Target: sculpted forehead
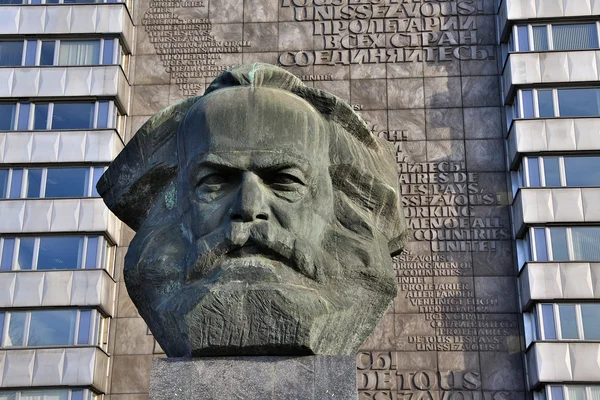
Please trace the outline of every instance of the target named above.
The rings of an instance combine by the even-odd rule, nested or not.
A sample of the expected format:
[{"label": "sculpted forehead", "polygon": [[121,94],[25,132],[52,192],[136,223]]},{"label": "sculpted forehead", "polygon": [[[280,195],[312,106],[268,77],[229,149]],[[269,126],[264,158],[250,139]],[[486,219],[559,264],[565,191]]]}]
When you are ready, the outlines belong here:
[{"label": "sculpted forehead", "polygon": [[178,133],[180,144],[179,148],[183,150],[185,159],[201,154],[236,151],[246,152],[255,150],[302,154],[306,158],[314,160],[326,156],[328,147],[328,134],[326,126],[320,114],[307,102],[291,93],[276,89],[243,87],[220,90],[207,96],[193,106],[188,113],[182,126]]}]

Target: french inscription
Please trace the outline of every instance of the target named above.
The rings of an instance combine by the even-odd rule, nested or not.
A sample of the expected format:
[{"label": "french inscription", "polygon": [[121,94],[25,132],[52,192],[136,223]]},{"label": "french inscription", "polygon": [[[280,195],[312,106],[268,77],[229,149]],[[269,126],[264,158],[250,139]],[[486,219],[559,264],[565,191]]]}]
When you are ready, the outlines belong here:
[{"label": "french inscription", "polygon": [[362,352],[357,355],[357,381],[359,393],[359,400],[511,400],[511,393],[507,391],[482,391],[482,374],[474,370],[453,370],[435,371],[430,369],[414,370],[402,370],[402,353],[396,352],[375,352]]}]

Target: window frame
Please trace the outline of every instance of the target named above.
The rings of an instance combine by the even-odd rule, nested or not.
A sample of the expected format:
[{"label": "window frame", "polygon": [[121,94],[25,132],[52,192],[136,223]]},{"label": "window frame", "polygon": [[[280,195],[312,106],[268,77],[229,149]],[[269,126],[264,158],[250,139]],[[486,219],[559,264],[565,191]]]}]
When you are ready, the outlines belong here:
[{"label": "window frame", "polygon": [[[87,166],[83,167],[73,166],[63,166],[53,167],[22,167],[0,168],[2,170],[8,170],[8,175],[6,189],[7,196],[3,198],[0,196],[0,201],[5,200],[30,199],[66,199],[97,198],[101,197],[98,195],[94,195],[94,176],[97,169],[103,169],[102,173],[104,173],[108,167],[106,166]],[[73,168],[88,169],[88,178],[87,187],[83,189],[86,193],[82,196],[58,197],[46,197],[47,181],[47,176],[50,169],[54,170],[63,169],[75,169]],[[31,170],[41,170],[42,172],[39,193],[40,193],[39,197],[28,197],[27,190],[29,186],[29,174]],[[11,197],[10,193],[13,188],[13,177],[15,169],[16,170],[22,171],[21,186],[19,193],[19,197]]]},{"label": "window frame", "polygon": [[[0,237],[0,262],[2,261],[5,250],[5,241],[8,239],[14,239],[12,250],[12,257],[9,268],[5,270],[0,270],[0,273],[4,272],[21,271],[68,271],[91,270],[104,270],[112,276],[114,267],[115,249],[115,245],[108,240],[104,235],[49,235],[47,236],[39,236],[35,237],[27,236],[6,236]],[[82,250],[82,255],[81,268],[51,269],[38,269],[40,242],[43,237],[83,237],[84,240]],[[32,257],[32,265],[31,269],[22,270],[17,268],[17,262],[19,254],[20,242],[22,238],[34,239],[34,245]],[[91,238],[98,238],[95,268],[86,268],[89,240]]]},{"label": "window frame", "polygon": [[[523,240],[526,254],[523,256],[527,258],[523,262],[518,264],[522,265],[529,262],[540,263],[549,262],[553,263],[560,262],[598,262],[599,260],[584,260],[574,259],[575,249],[573,239],[572,228],[595,228],[600,229],[600,226],[579,226],[575,227],[567,226],[553,226],[549,227],[545,226],[534,226],[529,228]],[[566,229],[566,235],[568,255],[568,260],[554,260],[552,249],[551,229]],[[538,250],[536,244],[537,236],[536,230],[539,230],[537,232],[544,232],[544,238],[539,238],[546,246],[546,259],[539,260]]]},{"label": "window frame", "polygon": [[[582,303],[575,303],[571,302],[561,303],[549,303],[545,302],[536,304],[534,313],[536,326],[535,333],[535,340],[552,341],[566,341],[589,342],[598,342],[600,339],[586,339],[585,337],[581,307]],[[562,339],[563,333],[560,318],[560,306],[575,306],[575,315],[578,338],[572,338]],[[542,312],[542,305],[552,305],[554,322],[554,327],[556,335],[556,339],[546,339],[546,333],[543,328],[544,326],[544,316]],[[596,303],[584,303],[587,304],[595,304],[600,308],[600,304]]]},{"label": "window frame", "polygon": [[[544,400],[570,400],[568,392],[568,387],[572,386],[583,387],[585,388],[585,394],[586,400],[592,400],[591,391],[593,387],[600,389],[600,384],[596,385],[587,385],[567,384],[569,385],[561,384],[563,385],[557,384],[548,384],[550,385],[545,385],[542,391],[540,391],[544,396]],[[563,399],[554,399],[552,393],[552,387],[557,388],[561,388]]]},{"label": "window frame", "polygon": [[[67,67],[90,66],[101,66],[120,65],[125,73],[129,72],[124,69],[128,66],[121,63],[128,63],[128,55],[125,51],[120,39],[117,35],[104,37],[83,39],[74,39],[66,37],[61,39],[47,39],[41,38],[23,39],[1,40],[1,42],[23,42],[21,60],[21,64],[17,66],[0,66],[0,68],[35,67],[51,67],[56,66]],[[98,64],[59,64],[60,45],[62,40],[71,42],[80,41],[99,41],[100,43],[98,50]],[[42,46],[42,42],[54,42],[54,52],[52,65],[40,65]],[[104,63],[104,48],[107,40],[113,40],[112,63]],[[29,46],[35,46],[35,54],[33,63],[27,63],[27,54]],[[61,4],[64,1],[60,0]],[[95,4],[93,2],[88,4]]]},{"label": "window frame", "polygon": [[[16,311],[11,309],[0,311],[4,316],[4,323],[2,331],[0,334],[0,349],[42,348],[96,346],[106,351],[108,347],[108,340],[99,342],[99,338],[103,338],[106,334],[104,330],[109,330],[110,318],[98,310],[93,308],[43,308],[45,309],[27,310],[22,310]],[[75,326],[73,334],[73,344],[48,345],[34,346],[29,346],[32,313],[47,311],[55,311],[58,310],[72,310],[76,311],[76,315]],[[23,333],[23,344],[18,346],[11,346],[7,344],[10,323],[13,313],[22,313],[25,312],[25,319]],[[81,312],[91,311],[90,324],[88,335],[88,343],[77,344],[81,327]]]},{"label": "window frame", "polygon": [[[542,23],[516,24],[512,26],[511,34],[509,40],[509,41],[513,45],[508,47],[508,53],[516,53],[538,52],[555,51],[578,51],[595,50],[600,49],[600,22],[599,20],[585,22],[583,21],[574,22]],[[591,48],[572,50],[554,50],[553,30],[552,27],[559,25],[589,25],[594,23],[596,30],[596,38],[599,46],[595,48]],[[534,26],[546,26],[548,43],[547,44],[548,50],[534,50],[533,29]],[[527,41],[529,48],[528,50],[522,50],[520,49],[518,28],[524,26],[527,28]]]},{"label": "window frame", "polygon": [[[88,100],[70,101],[60,100],[56,101],[16,102],[1,102],[4,104],[12,104],[16,105],[13,126],[8,130],[3,130],[3,132],[11,131],[76,131],[98,129],[103,130],[114,129],[121,133],[125,132],[120,130],[118,125],[122,119],[126,119],[126,116],[121,113],[116,103],[112,100],[99,99],[97,100]],[[54,106],[55,103],[68,104],[94,104],[93,117],[93,123],[90,128],[52,129]],[[35,129],[35,117],[36,107],[47,104],[46,125],[44,129]],[[106,123],[107,127],[103,128],[98,128],[99,122],[99,112],[100,103],[108,102],[108,115]],[[27,103],[27,125],[26,129],[19,129],[19,121],[21,117],[21,108]]]},{"label": "window frame", "polygon": [[[554,88],[543,88],[539,89],[535,88],[530,88],[518,89],[515,95],[513,103],[510,107],[512,115],[512,120],[546,119],[555,118],[600,118],[600,109],[598,115],[590,116],[562,116],[560,111],[559,92],[561,90],[575,90],[579,89],[583,90],[588,89],[592,89],[600,91],[600,87],[556,87]],[[540,117],[539,98],[538,91],[552,91],[553,109],[555,115]],[[525,117],[525,103],[523,99],[523,92],[532,91],[532,98],[533,116],[529,117]]]},{"label": "window frame", "polygon": [[[103,395],[99,394],[88,388],[68,387],[70,388],[48,389],[53,391],[60,390],[67,392],[67,400],[71,400],[74,398],[73,393],[75,391],[82,391],[83,394],[82,399],[85,400],[103,400]],[[23,393],[44,391],[46,389],[33,389],[11,390],[11,388],[3,388],[0,390],[0,394],[5,393],[15,393],[15,400],[21,400]]]}]

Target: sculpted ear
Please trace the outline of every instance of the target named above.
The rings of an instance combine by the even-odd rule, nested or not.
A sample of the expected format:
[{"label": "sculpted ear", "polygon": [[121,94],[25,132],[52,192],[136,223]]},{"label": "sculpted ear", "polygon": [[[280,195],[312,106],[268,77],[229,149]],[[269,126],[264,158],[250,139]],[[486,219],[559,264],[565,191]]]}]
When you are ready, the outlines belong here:
[{"label": "sculpted ear", "polygon": [[177,191],[175,186],[178,166],[176,134],[180,123],[187,112],[201,97],[194,97],[182,101],[163,110],[153,116],[140,128],[100,179],[97,185],[98,193],[102,196],[107,207],[133,230],[137,231],[157,202],[163,202],[167,209],[172,208]]}]

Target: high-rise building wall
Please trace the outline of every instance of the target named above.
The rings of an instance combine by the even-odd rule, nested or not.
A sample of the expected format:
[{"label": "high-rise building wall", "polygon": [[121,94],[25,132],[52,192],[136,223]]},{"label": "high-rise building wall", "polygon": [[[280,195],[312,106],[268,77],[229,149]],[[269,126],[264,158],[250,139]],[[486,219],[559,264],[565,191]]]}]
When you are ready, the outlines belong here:
[{"label": "high-rise building wall", "polygon": [[598,177],[600,124],[598,59],[600,2],[594,1],[563,1],[503,0],[498,12],[499,36],[502,47],[502,100],[505,105],[507,164],[511,177],[512,221],[516,246],[520,304],[524,326],[526,377],[528,388],[536,398],[552,400],[597,399],[600,394],[600,290],[599,215],[600,181]]},{"label": "high-rise building wall", "polygon": [[164,356],[127,294],[122,274],[125,252],[134,233],[109,212],[95,190],[96,180],[137,130],[151,115],[183,98],[201,94],[213,78],[228,66],[253,62],[278,63],[311,85],[331,92],[351,103],[378,136],[394,143],[410,239],[403,254],[395,259],[399,293],[391,308],[357,356],[357,380],[360,400],[514,400],[535,397],[551,400],[600,400],[600,301],[600,207],[600,88],[598,84],[600,0],[135,0],[126,3],[79,0],[0,0],[0,399],[147,400],[151,358]]}]

